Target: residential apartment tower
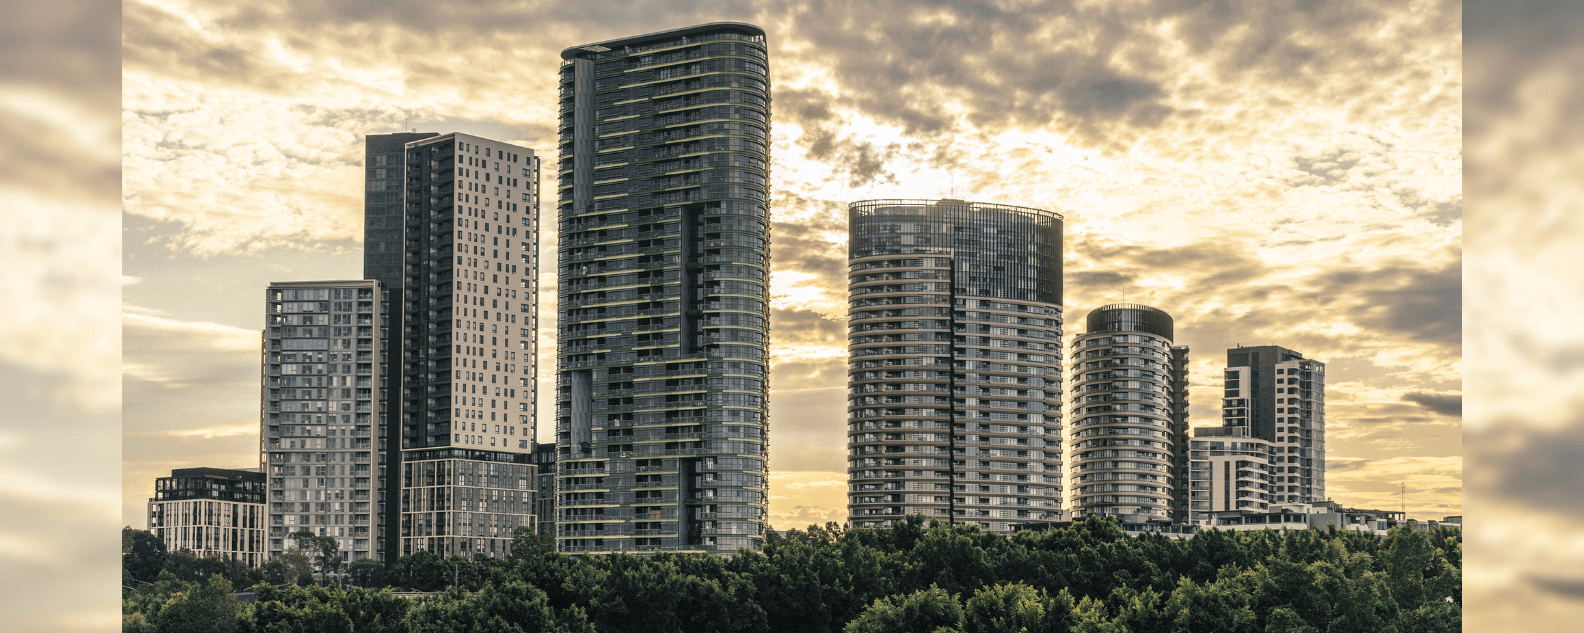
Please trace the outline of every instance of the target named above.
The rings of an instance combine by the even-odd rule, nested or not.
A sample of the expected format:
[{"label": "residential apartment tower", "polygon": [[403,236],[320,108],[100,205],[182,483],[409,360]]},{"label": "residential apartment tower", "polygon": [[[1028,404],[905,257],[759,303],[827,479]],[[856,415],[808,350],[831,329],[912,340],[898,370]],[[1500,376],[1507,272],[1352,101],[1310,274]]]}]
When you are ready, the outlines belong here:
[{"label": "residential apartment tower", "polygon": [[385,317],[380,299],[383,285],[373,280],[274,282],[266,290],[262,357],[261,469],[268,478],[268,552],[271,559],[294,546],[291,535],[300,531],[335,538],[346,562],[378,557],[374,539],[383,526],[383,518],[376,510],[378,439],[383,435],[377,423],[382,403],[376,396],[388,368],[382,357]]},{"label": "residential apartment tower", "polygon": [[1087,332],[1074,338],[1071,348],[1071,502],[1074,519],[1089,516],[1114,516],[1126,522],[1186,520],[1188,480],[1187,347],[1173,346],[1174,322],[1169,314],[1153,307],[1135,304],[1112,304],[1095,309],[1087,315]]},{"label": "residential apartment tower", "polygon": [[770,91],[764,30],[744,23],[715,23],[568,48],[561,55],[558,214],[558,335],[556,393],[557,544],[566,552],[679,550],[724,553],[762,545],[766,516],[769,221],[768,190]]},{"label": "residential apartment tower", "polygon": [[516,527],[536,527],[532,508],[537,310],[538,181],[539,161],[531,149],[458,132],[408,141],[404,147],[404,203],[401,384],[400,555],[427,550],[443,556],[483,554],[499,557],[508,553]]},{"label": "residential apartment tower", "polygon": [[1273,448],[1271,463],[1271,503],[1319,503],[1326,500],[1325,479],[1325,368],[1323,363],[1305,358],[1298,352],[1277,346],[1236,347],[1227,351],[1227,367],[1224,375],[1223,426],[1247,427],[1251,437],[1269,442]]},{"label": "residential apartment tower", "polygon": [[852,203],[849,208],[849,521],[853,528],[890,527],[903,516],[917,514],[951,523],[970,523],[992,531],[1009,532],[1013,525],[1061,520],[1061,448],[1062,215],[1046,210],[958,200],[872,200]]},{"label": "residential apartment tower", "polygon": [[[365,139],[365,174],[363,278],[381,282],[381,363],[401,358],[402,337],[390,335],[404,331],[403,293],[405,246],[405,149],[406,143],[436,136],[434,132],[367,135]],[[400,472],[401,402],[403,387],[403,371],[394,371],[382,375],[378,386],[381,405],[375,422],[377,455],[374,496],[375,509],[382,527],[374,536],[377,555],[383,561],[394,562],[400,554],[400,489],[396,476]]]}]

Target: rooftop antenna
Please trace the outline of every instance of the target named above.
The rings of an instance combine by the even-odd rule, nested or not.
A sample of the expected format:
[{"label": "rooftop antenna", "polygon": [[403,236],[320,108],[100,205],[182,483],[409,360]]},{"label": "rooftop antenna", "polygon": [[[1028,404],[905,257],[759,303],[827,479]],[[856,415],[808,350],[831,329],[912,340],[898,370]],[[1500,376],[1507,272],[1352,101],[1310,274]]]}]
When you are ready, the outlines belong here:
[{"label": "rooftop antenna", "polygon": [[1406,519],[1405,500],[1405,482],[1400,480],[1400,509],[1403,515],[1403,518]]}]

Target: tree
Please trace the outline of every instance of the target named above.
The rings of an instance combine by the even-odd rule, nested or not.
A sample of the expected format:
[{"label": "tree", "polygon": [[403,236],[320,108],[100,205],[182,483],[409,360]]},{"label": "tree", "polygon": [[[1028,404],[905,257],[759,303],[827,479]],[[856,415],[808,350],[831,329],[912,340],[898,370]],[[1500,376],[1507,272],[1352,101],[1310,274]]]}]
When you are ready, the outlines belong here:
[{"label": "tree", "polygon": [[1120,628],[1131,633],[1171,633],[1171,617],[1159,607],[1162,597],[1149,587],[1140,592],[1124,586],[1113,590],[1112,600],[1115,604],[1117,613],[1114,623]]},{"label": "tree", "polygon": [[879,599],[859,616],[845,627],[844,633],[958,633],[961,629],[964,613],[955,597],[935,585],[905,596],[895,596]]},{"label": "tree", "polygon": [[1310,625],[1293,610],[1285,607],[1278,607],[1272,611],[1268,618],[1265,633],[1318,633],[1317,629]]},{"label": "tree", "polygon": [[583,611],[575,607],[559,614],[549,607],[545,593],[518,580],[499,587],[491,582],[477,592],[453,590],[436,599],[424,601],[410,611],[407,620],[410,633],[594,633]]},{"label": "tree", "polygon": [[133,579],[143,582],[153,582],[155,578],[164,567],[167,554],[165,543],[155,535],[147,531],[124,527],[122,534],[122,547],[123,567]]},{"label": "tree", "polygon": [[263,575],[266,580],[275,584],[312,584],[312,561],[299,550],[293,549],[276,556],[266,563],[263,569]]},{"label": "tree", "polygon": [[699,555],[658,555],[648,560],[625,554],[616,554],[599,560],[609,571],[596,598],[590,601],[589,614],[600,630],[612,633],[686,631],[690,633],[741,631],[745,633],[766,629],[765,614],[754,599],[751,588],[734,574],[725,574],[719,558]]},{"label": "tree", "polygon": [[[519,531],[508,559],[454,556],[448,560],[424,550],[382,568],[375,560],[356,561],[349,570],[357,585],[394,585],[435,592],[459,578],[461,587],[438,597],[414,602],[385,591],[314,583],[312,555],[326,561],[325,574],[335,574],[335,551],[311,534],[266,566],[274,583],[299,582],[303,587],[258,586],[259,601],[234,610],[240,633],[336,632],[381,633],[436,630],[525,630],[629,632],[834,633],[933,633],[1178,633],[1208,631],[1235,633],[1441,633],[1457,630],[1462,621],[1457,582],[1461,576],[1461,535],[1453,530],[1422,534],[1402,529],[1386,538],[1349,531],[1205,533],[1189,540],[1126,536],[1113,519],[1091,519],[1011,538],[912,516],[892,531],[816,526],[768,540],[762,552],[739,551],[731,560],[700,554],[569,556],[555,552],[543,535]],[[215,594],[216,583],[247,578],[232,561],[168,551],[151,582],[134,581],[133,568],[146,575],[161,551],[156,539],[123,531],[123,630],[144,633],[167,629],[197,610],[226,614],[228,598]],[[223,617],[207,623],[226,631]]]},{"label": "tree", "polygon": [[347,569],[350,585],[366,588],[378,588],[387,586],[385,565],[376,559],[370,558],[364,558],[352,562]]},{"label": "tree", "polygon": [[540,532],[526,526],[519,526],[514,530],[512,547],[507,558],[513,561],[522,560],[538,555],[555,552],[555,544],[553,535],[545,532]]},{"label": "tree", "polygon": [[238,603],[231,594],[233,586],[221,576],[213,576],[205,583],[195,584],[191,590],[176,594],[159,612],[153,623],[153,630],[159,633],[226,633],[236,630]]},{"label": "tree", "polygon": [[1182,576],[1178,586],[1167,599],[1164,609],[1167,616],[1171,618],[1173,631],[1215,631],[1229,633],[1254,633],[1255,615],[1247,606],[1248,595],[1239,589],[1230,589],[1236,583],[1230,580],[1226,582],[1214,581],[1207,586],[1200,586],[1188,577]]},{"label": "tree", "polygon": [[319,573],[321,583],[328,582],[328,575],[339,573],[342,562],[339,552],[339,544],[337,540],[328,536],[318,536],[307,530],[302,530],[290,535],[296,543],[297,549],[304,552],[312,562],[313,566]]},{"label": "tree", "polygon": [[452,569],[442,558],[427,550],[421,550],[413,554],[401,557],[388,571],[387,580],[396,586],[426,592],[442,590],[452,582]]},{"label": "tree", "polygon": [[1024,583],[997,584],[980,590],[965,603],[963,629],[965,633],[1067,633],[1075,623],[1073,598],[1065,590],[1053,597]]}]

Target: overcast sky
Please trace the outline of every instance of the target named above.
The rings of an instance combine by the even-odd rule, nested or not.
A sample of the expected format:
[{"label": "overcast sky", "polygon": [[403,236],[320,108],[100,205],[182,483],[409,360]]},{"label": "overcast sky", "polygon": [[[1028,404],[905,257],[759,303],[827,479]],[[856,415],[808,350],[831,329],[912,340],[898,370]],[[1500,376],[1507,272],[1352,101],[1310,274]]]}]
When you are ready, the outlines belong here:
[{"label": "overcast sky", "polygon": [[[123,5],[124,523],[141,527],[153,478],[180,466],[256,467],[262,291],[269,281],[360,278],[363,137],[402,129],[469,132],[523,145],[554,161],[558,52],[568,46],[713,21],[745,21],[767,29],[773,87],[771,519],[779,529],[845,519],[845,208],[858,199],[955,197],[1057,210],[1066,216],[1066,334],[1070,340],[1095,306],[1124,301],[1151,304],[1175,316],[1179,343],[1192,347],[1192,421],[1219,424],[1219,372],[1229,346],[1277,343],[1327,363],[1328,492],[1347,506],[1396,508],[1402,481],[1411,517],[1462,514],[1462,375],[1461,10],[1458,2],[1411,2],[1390,10],[1377,2],[726,2],[362,3],[280,2],[240,4],[134,0]],[[547,268],[541,282],[540,393],[553,385],[555,280]],[[554,208],[546,206],[541,261],[554,264]],[[551,398],[543,397],[539,438],[551,439]],[[555,174],[546,172],[543,199],[554,200]]]}]

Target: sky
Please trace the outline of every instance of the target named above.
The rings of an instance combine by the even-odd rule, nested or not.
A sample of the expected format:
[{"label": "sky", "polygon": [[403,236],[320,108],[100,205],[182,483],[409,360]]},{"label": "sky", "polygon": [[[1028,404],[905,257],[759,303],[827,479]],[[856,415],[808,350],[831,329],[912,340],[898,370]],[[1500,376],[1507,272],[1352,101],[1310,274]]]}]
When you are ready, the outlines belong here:
[{"label": "sky", "polygon": [[[772,157],[771,525],[781,529],[845,519],[845,208],[860,199],[953,197],[1058,210],[1066,216],[1066,334],[1070,340],[1095,306],[1124,301],[1152,304],[1175,316],[1179,343],[1192,347],[1192,421],[1219,424],[1219,377],[1228,347],[1277,343],[1327,363],[1329,494],[1347,506],[1399,507],[1423,519],[1462,514],[1462,161],[1460,8],[1456,2],[1416,2],[1389,11],[1375,2],[1210,4],[1173,3],[641,2],[623,8],[601,3],[212,3],[137,0],[123,6],[123,524],[141,525],[153,479],[180,466],[256,467],[262,291],[270,281],[360,278],[363,137],[403,129],[479,133],[554,156],[558,51],[569,46],[712,21],[748,21],[768,31],[773,88]],[[542,270],[539,389],[548,394],[554,382],[554,274]],[[546,221],[541,261],[553,267],[554,223]],[[553,200],[554,174],[544,174],[544,199]],[[554,419],[546,396],[539,419]]]},{"label": "sky", "polygon": [[[841,209],[851,198],[946,195],[1060,209],[1069,220],[1069,321],[1118,296],[1171,310],[1194,349],[1196,393],[1208,393],[1224,345],[1277,341],[1330,364],[1333,447],[1333,494],[1344,501],[1390,506],[1395,479],[1410,479],[1409,513],[1450,513],[1467,496],[1465,596],[1470,631],[1569,631],[1584,614],[1584,514],[1575,486],[1584,472],[1584,288],[1580,285],[1584,157],[1584,14],[1568,0],[1471,0],[1466,3],[1347,4],[1150,2],[1004,5],[684,4],[435,7],[387,2],[331,14],[314,5],[211,9],[175,2],[16,0],[0,29],[0,153],[21,159],[0,163],[0,399],[0,608],[9,631],[117,631],[116,530],[137,524],[154,475],[175,466],[251,464],[253,418],[257,292],[270,280],[357,273],[360,135],[397,130],[408,115],[424,129],[474,131],[551,150],[545,123],[556,51],[568,45],[718,19],[748,20],[770,29],[776,94],[776,364],[772,509],[791,526],[840,506],[840,408],[818,390],[840,391]],[[1461,267],[1462,190],[1470,195],[1468,257]],[[1214,399],[1195,398],[1195,421],[1215,421]],[[1459,430],[1463,384],[1469,393],[1467,426]]]}]

